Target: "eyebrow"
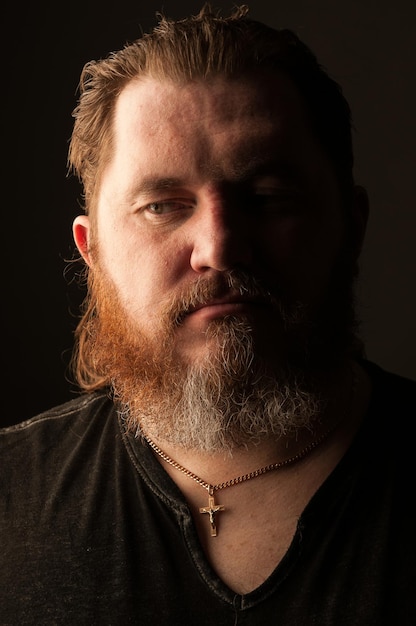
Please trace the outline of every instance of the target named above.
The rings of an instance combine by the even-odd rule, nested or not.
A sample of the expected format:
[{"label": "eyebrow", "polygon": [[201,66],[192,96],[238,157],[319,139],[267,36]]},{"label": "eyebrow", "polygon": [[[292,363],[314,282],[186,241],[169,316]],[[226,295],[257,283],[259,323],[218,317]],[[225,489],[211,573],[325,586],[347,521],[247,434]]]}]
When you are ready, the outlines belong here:
[{"label": "eyebrow", "polygon": [[156,192],[168,190],[174,188],[182,187],[186,184],[184,180],[176,177],[156,177],[151,176],[143,178],[137,186],[135,186],[130,195],[133,196],[141,195],[145,196],[149,196]]},{"label": "eyebrow", "polygon": [[[295,182],[299,180],[299,174],[294,166],[287,163],[278,162],[268,158],[254,158],[240,164],[236,163],[227,177],[231,183],[243,183],[257,176],[275,176],[280,177],[287,182]],[[186,179],[179,177],[169,177],[147,176],[142,179],[138,184],[133,187],[129,195],[132,200],[138,196],[151,197],[156,193],[187,187],[189,183]],[[220,167],[212,167],[210,172],[207,173],[207,177],[219,181],[224,181],[226,178]]]}]

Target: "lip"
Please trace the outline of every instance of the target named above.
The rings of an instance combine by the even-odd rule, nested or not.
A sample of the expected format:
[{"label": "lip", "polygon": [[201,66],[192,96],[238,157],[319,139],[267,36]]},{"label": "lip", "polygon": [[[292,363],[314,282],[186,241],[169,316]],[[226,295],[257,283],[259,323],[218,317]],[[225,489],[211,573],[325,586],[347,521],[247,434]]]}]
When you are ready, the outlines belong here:
[{"label": "lip", "polygon": [[222,298],[212,300],[194,307],[187,313],[187,317],[206,319],[212,319],[229,316],[230,315],[240,315],[247,314],[260,307],[265,307],[267,303],[263,300],[260,299],[246,298],[239,296]]}]

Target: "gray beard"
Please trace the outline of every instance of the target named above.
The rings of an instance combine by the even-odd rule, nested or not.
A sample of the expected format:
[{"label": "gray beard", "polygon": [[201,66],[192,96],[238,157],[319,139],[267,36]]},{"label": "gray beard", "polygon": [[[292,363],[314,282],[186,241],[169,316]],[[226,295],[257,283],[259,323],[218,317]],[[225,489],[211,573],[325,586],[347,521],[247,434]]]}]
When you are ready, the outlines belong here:
[{"label": "gray beard", "polygon": [[[329,373],[336,371],[347,355],[357,351],[352,291],[354,270],[347,254],[341,256],[334,265],[332,278],[317,310],[312,311],[275,287],[270,289],[248,274],[234,271],[209,280],[205,278],[188,285],[182,293],[175,293],[159,313],[159,330],[151,337],[145,336],[136,322],[123,313],[123,307],[114,285],[100,268],[90,275],[91,302],[89,318],[84,320],[82,339],[82,363],[90,366],[101,385],[105,382],[112,391],[128,429],[138,435],[142,434],[183,448],[211,452],[228,451],[257,444],[267,438],[291,434],[302,428],[316,426],[316,416],[325,409],[325,401],[318,391]],[[176,348],[177,330],[192,307],[228,293],[234,293],[261,298],[272,315],[268,337],[247,318],[230,316],[212,321],[206,331],[208,342],[204,357],[198,356],[194,362],[188,364]]]},{"label": "gray beard", "polygon": [[137,394],[127,400],[115,385],[115,394],[121,402],[121,414],[129,430],[187,449],[196,449],[207,452],[231,452],[236,448],[256,445],[266,438],[292,434],[298,429],[312,426],[312,422],[322,408],[319,396],[314,390],[312,382],[293,370],[273,372],[255,355],[253,333],[248,322],[232,318],[213,322],[208,331],[210,339],[215,338],[216,344],[215,349],[210,349],[202,360],[192,365],[180,365],[174,354],[163,364],[163,373],[153,389],[147,385]]}]

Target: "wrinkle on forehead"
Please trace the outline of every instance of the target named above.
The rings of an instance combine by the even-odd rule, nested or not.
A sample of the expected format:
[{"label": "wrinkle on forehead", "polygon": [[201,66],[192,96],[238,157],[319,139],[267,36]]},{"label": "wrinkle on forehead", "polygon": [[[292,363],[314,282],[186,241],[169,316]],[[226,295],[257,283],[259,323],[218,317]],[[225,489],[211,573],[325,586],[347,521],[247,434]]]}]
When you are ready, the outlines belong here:
[{"label": "wrinkle on forehead", "polygon": [[234,79],[216,77],[208,81],[197,81],[181,84],[166,80],[161,81],[151,78],[134,80],[125,87],[118,99],[114,124],[114,152],[110,168],[115,167],[118,177],[126,176],[126,166],[132,175],[130,181],[133,188],[145,178],[153,179],[175,180],[205,178],[213,180],[241,180],[252,172],[261,168],[261,164],[274,162],[282,167],[294,157],[294,150],[303,150],[305,140],[313,134],[304,103],[294,84],[286,75],[274,73],[265,84],[264,78],[253,77]]},{"label": "wrinkle on forehead", "polygon": [[228,130],[234,123],[239,124],[239,118],[261,118],[266,122],[267,118],[275,124],[278,117],[287,122],[295,114],[305,114],[303,103],[295,85],[284,73],[276,73],[270,75],[265,83],[257,77],[252,77],[229,79],[222,77],[217,77],[204,81],[194,81],[182,84],[167,80],[161,81],[148,77],[131,81],[120,94],[116,107],[116,119],[124,118],[127,113],[130,117],[138,115],[144,120],[149,131],[158,133],[160,118],[169,123],[176,128],[181,128],[195,124],[202,125],[205,119],[218,126],[225,124]]}]

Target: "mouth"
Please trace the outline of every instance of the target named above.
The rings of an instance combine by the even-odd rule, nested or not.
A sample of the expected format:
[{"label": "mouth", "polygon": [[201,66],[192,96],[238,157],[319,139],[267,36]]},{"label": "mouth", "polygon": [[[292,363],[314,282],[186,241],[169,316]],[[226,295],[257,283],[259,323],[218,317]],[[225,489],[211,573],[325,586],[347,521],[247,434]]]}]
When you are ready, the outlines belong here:
[{"label": "mouth", "polygon": [[219,318],[230,316],[238,316],[249,315],[260,308],[270,307],[270,303],[262,298],[245,297],[240,295],[228,296],[220,298],[215,298],[206,302],[197,304],[189,309],[185,314],[183,319],[190,318],[209,321],[209,320]]},{"label": "mouth", "polygon": [[172,320],[179,327],[182,323],[195,325],[197,329],[197,320],[206,320],[217,319],[234,316],[239,317],[251,317],[256,318],[263,313],[276,313],[276,299],[269,287],[260,279],[240,271],[235,270],[214,277],[210,279],[204,278],[198,279],[184,290],[182,294],[178,294]]}]

